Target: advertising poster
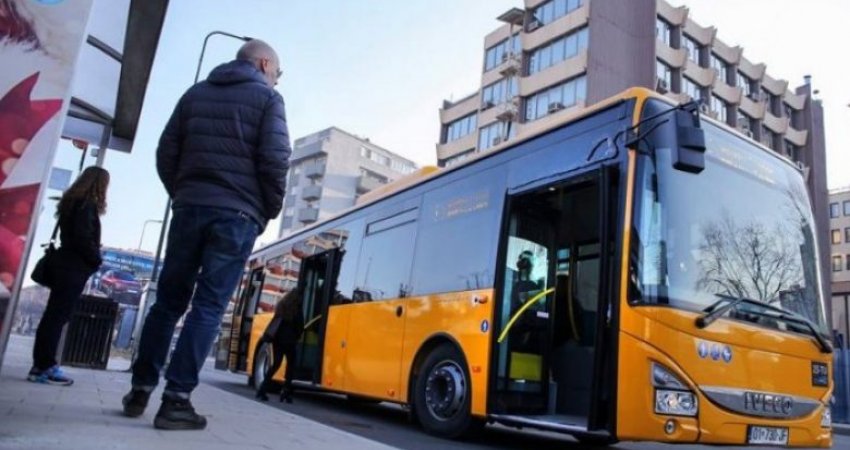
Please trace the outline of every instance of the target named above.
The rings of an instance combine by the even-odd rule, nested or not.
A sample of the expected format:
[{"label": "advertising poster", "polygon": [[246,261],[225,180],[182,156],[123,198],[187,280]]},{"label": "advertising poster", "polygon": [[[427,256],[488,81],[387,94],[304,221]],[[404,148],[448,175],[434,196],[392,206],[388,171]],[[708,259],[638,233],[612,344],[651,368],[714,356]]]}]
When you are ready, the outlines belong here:
[{"label": "advertising poster", "polygon": [[[27,240],[33,233],[42,191],[45,187],[66,112],[70,102],[70,89],[77,59],[86,34],[86,27],[93,0],[0,0],[0,116],[0,344],[8,333],[4,327],[12,310],[11,295],[27,274],[21,273],[24,259],[31,244]],[[40,252],[40,247],[33,245],[33,253]]]}]

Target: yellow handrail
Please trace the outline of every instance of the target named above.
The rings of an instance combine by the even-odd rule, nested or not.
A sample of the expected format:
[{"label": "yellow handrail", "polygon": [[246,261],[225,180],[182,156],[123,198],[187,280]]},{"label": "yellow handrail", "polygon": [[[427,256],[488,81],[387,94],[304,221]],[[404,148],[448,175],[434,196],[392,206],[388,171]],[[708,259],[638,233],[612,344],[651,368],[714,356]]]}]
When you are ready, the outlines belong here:
[{"label": "yellow handrail", "polygon": [[317,321],[322,318],[322,315],[317,315],[317,316],[313,318],[305,324],[304,328],[305,330],[309,328],[311,325]]},{"label": "yellow handrail", "polygon": [[540,299],[553,292],[554,292],[555,288],[553,287],[542,292],[536,295],[527,301],[522,306],[512,317],[501,333],[497,341],[499,344],[503,341],[510,329],[521,314],[533,304],[540,300]]}]

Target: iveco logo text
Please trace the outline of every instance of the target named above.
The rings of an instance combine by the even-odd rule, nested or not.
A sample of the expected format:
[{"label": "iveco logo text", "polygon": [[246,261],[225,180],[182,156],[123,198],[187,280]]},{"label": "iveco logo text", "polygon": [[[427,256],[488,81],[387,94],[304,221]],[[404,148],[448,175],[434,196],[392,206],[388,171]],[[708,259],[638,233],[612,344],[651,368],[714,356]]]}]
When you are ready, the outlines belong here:
[{"label": "iveco logo text", "polygon": [[749,392],[744,392],[744,409],[751,412],[760,413],[767,413],[778,414],[786,416],[790,416],[793,409],[793,399],[786,396]]}]

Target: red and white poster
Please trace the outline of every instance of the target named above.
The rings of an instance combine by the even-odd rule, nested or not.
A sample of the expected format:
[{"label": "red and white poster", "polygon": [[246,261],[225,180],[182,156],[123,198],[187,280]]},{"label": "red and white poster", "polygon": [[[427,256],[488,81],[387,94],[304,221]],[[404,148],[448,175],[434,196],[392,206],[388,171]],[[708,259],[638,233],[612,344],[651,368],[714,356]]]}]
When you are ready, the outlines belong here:
[{"label": "red and white poster", "polygon": [[72,81],[76,63],[85,35],[93,0],[0,0],[0,104],[0,342],[6,331],[2,327],[8,320],[10,296],[25,275],[21,268],[33,229],[40,197],[52,163],[66,112],[70,101]]}]

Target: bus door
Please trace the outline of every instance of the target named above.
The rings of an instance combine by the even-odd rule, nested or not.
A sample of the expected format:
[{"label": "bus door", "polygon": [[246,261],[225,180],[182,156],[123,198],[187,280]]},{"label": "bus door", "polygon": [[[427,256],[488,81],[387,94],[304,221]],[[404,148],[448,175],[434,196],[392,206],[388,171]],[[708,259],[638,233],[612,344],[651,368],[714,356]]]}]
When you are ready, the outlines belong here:
[{"label": "bus door", "polygon": [[335,291],[335,284],[338,271],[339,249],[334,249],[302,259],[298,288],[302,294],[302,309],[304,316],[304,332],[298,346],[295,379],[310,381],[317,384],[321,381],[322,351],[323,347],[327,314],[331,298]]},{"label": "bus door", "polygon": [[597,380],[604,367],[603,358],[597,358],[599,345],[608,346],[598,324],[608,319],[599,311],[607,311],[607,295],[602,288],[608,278],[601,265],[610,263],[602,255],[609,251],[600,238],[602,229],[608,229],[607,191],[608,176],[599,176],[600,171],[577,180],[520,193],[509,197],[504,238],[500,248],[501,275],[496,316],[494,389],[490,410],[497,414],[511,416],[535,416],[534,420],[547,422],[579,430],[586,430],[597,427],[595,404],[600,400],[603,387]]},{"label": "bus door", "polygon": [[230,333],[230,353],[228,367],[233,371],[246,371],[249,345],[253,320],[262,291],[262,287],[265,277],[264,267],[259,267],[250,272],[247,279],[247,285],[241,290],[241,294],[233,310]]}]

